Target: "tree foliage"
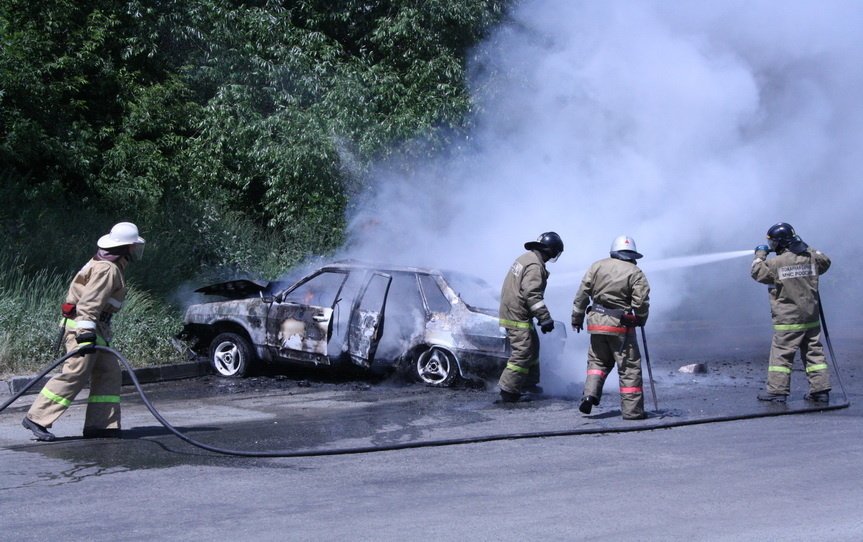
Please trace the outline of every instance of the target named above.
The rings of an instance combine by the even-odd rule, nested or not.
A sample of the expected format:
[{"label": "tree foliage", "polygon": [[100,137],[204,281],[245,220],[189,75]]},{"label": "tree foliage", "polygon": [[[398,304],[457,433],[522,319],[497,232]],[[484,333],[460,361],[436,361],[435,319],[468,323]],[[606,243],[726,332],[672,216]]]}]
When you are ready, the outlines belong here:
[{"label": "tree foliage", "polygon": [[159,0],[43,0],[1,0],[0,15],[0,168],[5,182],[16,184],[26,206],[42,201],[46,194],[110,215],[134,216],[155,228],[165,208],[178,205],[202,218],[214,211],[255,228],[276,230],[301,247],[292,253],[320,253],[338,245],[342,239],[344,209],[350,197],[365,184],[366,165],[412,138],[462,126],[471,106],[465,80],[465,54],[503,14],[507,0],[347,0],[335,3],[328,0],[269,1],[193,0],[166,2]]}]

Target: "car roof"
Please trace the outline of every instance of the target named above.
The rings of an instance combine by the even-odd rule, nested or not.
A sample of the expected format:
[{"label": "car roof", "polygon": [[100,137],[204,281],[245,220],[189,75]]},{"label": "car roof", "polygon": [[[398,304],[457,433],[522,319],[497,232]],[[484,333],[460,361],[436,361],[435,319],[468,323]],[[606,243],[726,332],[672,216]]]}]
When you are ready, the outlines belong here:
[{"label": "car roof", "polygon": [[430,268],[384,264],[354,260],[342,260],[321,266],[318,270],[370,270],[387,271],[410,272],[432,274],[440,274],[442,270]]}]

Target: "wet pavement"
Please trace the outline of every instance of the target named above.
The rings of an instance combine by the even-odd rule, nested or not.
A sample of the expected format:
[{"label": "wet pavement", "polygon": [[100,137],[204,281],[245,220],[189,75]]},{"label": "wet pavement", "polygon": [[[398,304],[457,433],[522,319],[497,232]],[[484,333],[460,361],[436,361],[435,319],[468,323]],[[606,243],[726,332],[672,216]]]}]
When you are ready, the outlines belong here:
[{"label": "wet pavement", "polygon": [[[805,435],[828,429],[846,448],[839,470],[863,457],[859,407],[830,411],[804,401],[805,374],[795,368],[791,400],[784,406],[756,401],[765,376],[769,336],[738,340],[733,348],[697,349],[685,335],[672,331],[656,334],[649,348],[660,408],[656,412],[645,381],[646,421],[622,421],[613,384],[607,384],[602,403],[587,417],[576,410],[581,385],[555,386],[555,368],[544,368],[543,385],[558,392],[513,405],[499,405],[493,383],[471,383],[452,389],[436,389],[393,378],[376,381],[347,381],[312,373],[272,372],[241,380],[207,377],[143,385],[148,398],[164,417],[187,436],[209,446],[252,453],[317,454],[381,447],[398,451],[337,456],[284,459],[224,455],[198,448],[178,439],[153,418],[132,386],[123,388],[123,439],[80,439],[86,395],[82,395],[54,427],[58,440],[49,444],[31,441],[19,422],[33,396],[27,396],[0,415],[0,498],[25,518],[42,517],[28,508],[30,500],[55,503],[52,493],[68,499],[82,488],[105,493],[50,520],[56,524],[76,509],[91,514],[99,507],[121,502],[126,510],[147,495],[140,489],[118,494],[121,487],[155,484],[181,507],[190,502],[224,501],[230,510],[237,490],[246,499],[279,499],[288,492],[296,502],[311,492],[319,502],[301,516],[279,519],[282,525],[323,519],[317,509],[347,491],[355,507],[335,506],[351,526],[340,534],[352,539],[398,539],[367,528],[368,517],[383,521],[387,514],[366,508],[378,498],[368,493],[368,483],[390,497],[389,506],[401,514],[389,520],[411,525],[411,513],[400,506],[415,485],[444,476],[453,486],[429,488],[427,498],[441,492],[470,508],[476,487],[484,487],[482,501],[493,508],[498,491],[507,491],[507,477],[497,469],[502,463],[518,470],[532,467],[510,464],[526,452],[538,459],[535,484],[556,485],[555,477],[594,477],[580,468],[591,462],[589,448],[601,449],[606,461],[625,472],[632,444],[650,452],[656,473],[698,460],[703,454],[745,455],[756,462],[772,453],[771,439],[785,439],[783,431]],[[155,501],[120,522],[129,530],[102,539],[139,539],[139,535],[179,540],[230,533],[236,538],[251,531],[256,539],[281,539],[261,523],[275,503],[259,502],[260,513],[239,505],[258,522],[216,527],[230,511],[209,508],[183,530],[146,522],[165,512]],[[863,385],[859,377],[863,341],[849,332],[835,340],[844,383],[853,404],[863,403]],[[670,477],[652,483],[674,485],[683,508],[694,498],[689,482]],[[7,519],[7,528],[21,540],[43,538],[41,531],[30,531],[25,520]],[[677,369],[691,363],[705,364],[706,372],[692,375]],[[830,408],[846,404],[836,378]],[[272,476],[299,477],[304,485],[287,487]],[[301,530],[296,539],[328,539],[316,530]],[[466,531],[453,527],[422,532],[465,536]],[[755,470],[732,474],[757,481],[766,472]],[[648,539],[675,539],[659,528]],[[499,519],[473,525],[495,531]],[[66,539],[91,538],[82,527]],[[803,446],[799,463],[815,460]],[[594,439],[639,429],[610,441]],[[508,539],[502,536],[466,536],[472,539]],[[699,423],[699,428],[656,430]],[[449,445],[453,440],[484,444]],[[484,481],[462,482],[480,474]],[[329,466],[342,470],[324,475]],[[583,372],[584,360],[573,360]],[[839,474],[829,484],[842,484]],[[457,480],[444,474],[459,471]],[[567,438],[537,438],[543,434]],[[671,533],[693,533],[685,528]]]},{"label": "wet pavement", "polygon": [[[408,382],[396,376],[376,381],[352,381],[323,376],[319,373],[278,370],[245,379],[227,379],[215,376],[143,385],[144,393],[167,421],[196,442],[228,451],[278,455],[341,453],[355,449],[432,445],[448,441],[477,441],[538,436],[644,430],[716,421],[819,411],[848,405],[835,380],[829,405],[805,401],[806,383],[802,368],[796,367],[792,376],[793,392],[786,404],[765,403],[755,400],[766,374],[764,347],[760,340],[736,346],[735,350],[688,355],[673,333],[664,334],[651,355],[658,409],[654,403],[645,371],[645,421],[622,420],[613,380],[606,384],[602,402],[587,416],[577,410],[581,384],[560,385],[554,367],[543,370],[543,385],[559,392],[525,397],[530,400],[513,404],[500,404],[494,382],[463,383],[452,389],[440,389]],[[219,463],[219,454],[196,448],[178,439],[154,419],[132,385],[123,391],[123,439],[98,441],[100,467],[144,468],[196,462]],[[27,433],[16,424],[30,400],[27,395],[0,416],[0,443],[6,448],[44,454],[50,457],[74,459],[80,449],[93,459],[92,442],[79,440],[86,397],[84,393],[52,429],[59,438],[52,444],[24,442]],[[843,372],[854,388],[857,384],[856,366],[845,362]],[[681,366],[699,363],[706,372],[693,374],[680,371]],[[858,349],[851,340],[846,342],[845,356]]]}]

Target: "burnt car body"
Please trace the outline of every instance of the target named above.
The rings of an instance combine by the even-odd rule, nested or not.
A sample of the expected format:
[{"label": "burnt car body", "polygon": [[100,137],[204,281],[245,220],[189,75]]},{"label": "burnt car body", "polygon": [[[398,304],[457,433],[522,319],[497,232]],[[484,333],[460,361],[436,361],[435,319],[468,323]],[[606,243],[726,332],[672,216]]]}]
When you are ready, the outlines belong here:
[{"label": "burnt car body", "polygon": [[[378,265],[349,261],[325,265],[290,283],[242,280],[224,282],[197,289],[198,293],[219,296],[222,300],[191,305],[186,311],[183,330],[179,336],[198,354],[206,354],[216,373],[228,377],[243,377],[254,362],[282,362],[305,365],[338,367],[347,365],[374,372],[402,369],[412,374],[419,380],[433,386],[449,386],[460,377],[469,379],[498,377],[511,351],[504,330],[499,326],[497,292],[480,279],[458,273],[422,268]],[[562,351],[566,332],[559,322],[555,333],[542,339],[550,356]]]}]

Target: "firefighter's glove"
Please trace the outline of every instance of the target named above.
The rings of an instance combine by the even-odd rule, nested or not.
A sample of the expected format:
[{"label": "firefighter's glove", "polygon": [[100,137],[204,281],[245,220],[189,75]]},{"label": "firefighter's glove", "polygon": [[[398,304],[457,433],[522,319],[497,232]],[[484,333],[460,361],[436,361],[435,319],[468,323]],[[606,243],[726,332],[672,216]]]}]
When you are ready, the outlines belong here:
[{"label": "firefighter's glove", "polygon": [[554,321],[552,320],[545,320],[547,321],[540,322],[539,325],[541,330],[543,334],[546,334],[550,332],[554,329]]},{"label": "firefighter's glove", "polygon": [[755,249],[754,253],[756,259],[765,260],[770,250],[770,247],[766,245],[758,245]]},{"label": "firefighter's glove", "polygon": [[621,318],[622,324],[626,327],[637,327],[639,324],[639,319],[635,314],[631,313],[624,313]]},{"label": "firefighter's glove", "polygon": [[93,350],[96,344],[97,336],[95,332],[90,330],[82,331],[76,334],[76,340],[78,344],[78,352],[84,353]]},{"label": "firefighter's glove", "polygon": [[583,329],[584,319],[585,318],[584,313],[573,313],[571,321],[572,328],[579,333]]}]

